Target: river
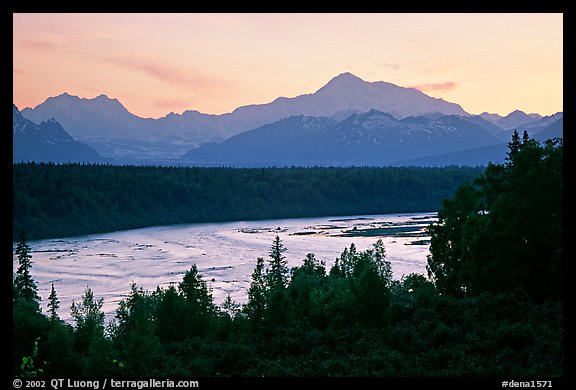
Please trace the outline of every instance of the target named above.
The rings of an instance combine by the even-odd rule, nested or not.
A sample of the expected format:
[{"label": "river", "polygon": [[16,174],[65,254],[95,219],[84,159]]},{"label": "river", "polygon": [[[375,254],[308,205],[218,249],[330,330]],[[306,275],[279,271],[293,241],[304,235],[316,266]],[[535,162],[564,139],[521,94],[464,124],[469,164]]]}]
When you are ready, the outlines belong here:
[{"label": "river", "polygon": [[[310,218],[162,226],[75,237],[34,241],[28,242],[32,249],[32,275],[37,284],[43,310],[47,310],[48,297],[53,283],[60,301],[60,318],[69,320],[72,301],[79,301],[86,288],[90,286],[96,298],[104,298],[103,310],[108,320],[112,318],[119,302],[128,295],[132,281],[150,291],[179,282],[192,264],[196,264],[202,276],[212,290],[215,303],[220,305],[228,293],[237,303],[246,304],[251,275],[258,256],[268,260],[268,251],[276,235],[280,236],[287,250],[285,254],[289,267],[300,266],[306,254],[312,252],[317,259],[325,261],[327,272],[344,249],[354,243],[359,251],[367,249],[379,238],[383,240],[395,280],[409,273],[426,274],[426,257],[429,253],[429,239],[424,228],[437,220],[436,213],[397,214]],[[14,255],[13,271],[17,269],[17,259]]]}]

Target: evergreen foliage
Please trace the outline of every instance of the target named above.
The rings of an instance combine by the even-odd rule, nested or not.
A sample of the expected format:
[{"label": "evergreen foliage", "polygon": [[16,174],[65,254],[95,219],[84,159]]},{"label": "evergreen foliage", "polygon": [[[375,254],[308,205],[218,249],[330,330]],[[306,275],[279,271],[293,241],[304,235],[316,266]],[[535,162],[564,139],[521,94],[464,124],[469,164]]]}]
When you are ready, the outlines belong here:
[{"label": "evergreen foliage", "polygon": [[53,284],[52,282],[51,288],[51,292],[49,296],[48,308],[49,310],[49,317],[51,321],[59,321],[60,319],[58,315],[58,310],[60,307],[60,302],[57,296],[57,294]]},{"label": "evergreen foliage", "polygon": [[[52,321],[41,313],[26,311],[14,306],[14,373],[18,375],[91,377],[98,376],[130,377],[271,376],[533,376],[555,377],[563,375],[563,303],[551,300],[535,303],[520,289],[506,293],[485,292],[473,297],[456,298],[440,293],[434,284],[422,275],[410,274],[397,281],[390,279],[383,245],[377,242],[372,249],[358,252],[353,244],[339,256],[339,263],[327,273],[323,262],[308,254],[300,266],[292,268],[285,288],[271,289],[266,279],[264,258],[257,259],[247,304],[241,308],[228,298],[220,307],[213,304],[212,295],[195,267],[191,268],[178,286],[172,285],[149,292],[132,283],[129,296],[119,303],[114,322],[103,332],[102,298],[96,299],[90,289],[86,290],[81,302],[72,306],[75,327],[60,321]],[[278,248],[281,241],[274,240],[271,248]]]},{"label": "evergreen foliage", "polygon": [[537,301],[562,298],[563,240],[563,145],[561,139],[548,140],[543,145],[525,135],[521,141],[516,131],[509,144],[508,163],[500,165],[490,164],[483,173],[471,184],[460,186],[453,199],[446,199],[438,214],[439,221],[430,228],[432,238],[428,263],[428,273],[434,280],[439,291],[457,296],[476,295],[486,291],[509,291],[520,288]]},{"label": "evergreen foliage", "polygon": [[20,232],[20,236],[15,253],[18,259],[18,268],[14,276],[13,285],[13,303],[18,304],[25,305],[32,310],[39,311],[40,309],[39,303],[40,298],[37,292],[37,287],[35,282],[30,274],[30,269],[32,265],[31,257],[32,258],[30,246],[26,243],[26,235],[23,229]]},{"label": "evergreen foliage", "polygon": [[437,210],[445,197],[452,196],[457,186],[478,176],[484,168],[458,167],[433,168],[411,167],[362,168],[201,168],[145,166],[123,166],[80,164],[20,163],[13,165],[13,237],[25,226],[29,239],[62,237],[169,224],[325,216],[427,211]]},{"label": "evergreen foliage", "polygon": [[267,279],[269,290],[281,289],[285,288],[288,280],[288,275],[289,271],[286,258],[283,254],[286,250],[279,236],[276,236],[269,251],[270,262],[270,266],[267,273]]},{"label": "evergreen foliage", "polygon": [[101,309],[103,305],[103,298],[96,299],[91,289],[87,287],[80,303],[77,303],[73,300],[70,311],[75,322],[76,328],[75,349],[82,353],[87,353],[94,343],[97,343],[104,335],[104,314]]},{"label": "evergreen foliage", "polygon": [[264,259],[262,257],[258,257],[254,270],[251,277],[251,283],[248,292],[248,302],[244,308],[244,311],[252,324],[257,325],[262,322],[267,304],[266,300],[267,288],[267,283],[266,283]]},{"label": "evergreen foliage", "polygon": [[[414,273],[394,281],[383,241],[377,240],[371,248],[360,252],[353,243],[342,251],[330,269],[312,253],[307,254],[300,265],[288,270],[285,256],[290,253],[277,236],[271,244],[268,262],[258,256],[252,275],[247,304],[239,306],[229,297],[219,306],[214,303],[211,291],[194,264],[179,283],[147,292],[133,282],[127,297],[119,303],[114,320],[104,328],[103,301],[87,288],[79,303],[74,302],[71,308],[74,325],[57,320],[58,299],[53,285],[49,300],[49,316],[36,309],[39,301],[30,274],[31,252],[23,236],[18,243],[19,270],[13,280],[13,347],[12,370],[14,376],[79,377],[121,377],[280,376],[350,376],[547,378],[562,377],[564,356],[562,274],[562,143],[555,139],[540,145],[534,140],[516,137],[506,164],[492,165],[473,183],[460,186],[453,197],[445,200],[437,223],[430,227],[432,242],[428,266],[430,278]],[[101,169],[96,167],[73,166],[79,169]]]}]

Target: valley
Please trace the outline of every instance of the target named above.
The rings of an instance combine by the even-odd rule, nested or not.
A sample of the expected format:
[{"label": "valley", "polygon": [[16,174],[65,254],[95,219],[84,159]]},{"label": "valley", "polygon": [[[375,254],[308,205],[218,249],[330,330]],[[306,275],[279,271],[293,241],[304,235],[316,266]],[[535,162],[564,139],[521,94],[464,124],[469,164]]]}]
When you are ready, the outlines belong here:
[{"label": "valley", "polygon": [[[78,301],[88,286],[96,296],[105,298],[103,309],[108,319],[113,318],[118,303],[127,296],[132,282],[150,291],[178,283],[192,264],[196,264],[203,278],[212,290],[215,303],[222,304],[228,293],[236,303],[246,304],[250,278],[258,257],[268,258],[268,252],[275,235],[280,236],[287,249],[288,267],[300,266],[307,253],[312,252],[330,268],[343,249],[354,243],[359,250],[369,249],[378,238],[382,238],[386,249],[387,259],[391,262],[394,278],[399,280],[404,275],[415,273],[426,275],[426,256],[429,254],[426,227],[437,219],[435,213],[398,214],[289,219],[163,226],[83,236],[34,241],[30,242],[33,265],[31,272],[37,284],[42,301],[45,306],[53,283],[61,302],[60,317],[69,320],[72,300]],[[14,271],[18,264],[14,257]]]}]

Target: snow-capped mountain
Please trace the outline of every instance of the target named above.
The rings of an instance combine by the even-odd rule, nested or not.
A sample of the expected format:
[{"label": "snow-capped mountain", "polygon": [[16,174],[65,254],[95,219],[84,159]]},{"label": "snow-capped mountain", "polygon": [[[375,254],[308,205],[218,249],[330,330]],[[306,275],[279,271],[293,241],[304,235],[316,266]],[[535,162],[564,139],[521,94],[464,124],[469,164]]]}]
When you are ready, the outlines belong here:
[{"label": "snow-capped mountain", "polygon": [[13,162],[26,161],[33,161],[40,162],[44,161],[61,162],[75,161],[76,162],[88,162],[101,161],[102,157],[98,153],[88,146],[77,141],[64,130],[60,124],[56,120],[52,118],[39,124],[37,124],[23,117],[17,107],[13,105]]},{"label": "snow-capped mountain", "polygon": [[[431,155],[419,158],[398,162],[397,165],[433,166],[456,165],[465,165],[472,166],[487,165],[488,161],[496,164],[505,162],[506,153],[508,152],[508,143],[511,139],[511,131],[501,143],[490,145],[465,149],[454,152]],[[561,112],[553,115],[545,117],[538,122],[545,120],[548,124],[546,127],[536,126],[526,129],[530,137],[542,143],[551,138],[563,138],[563,117]]]},{"label": "snow-capped mountain", "polygon": [[130,157],[142,159],[173,158],[206,142],[218,142],[245,131],[295,115],[335,117],[348,117],[342,113],[366,112],[372,109],[391,113],[397,118],[435,112],[448,115],[468,115],[459,105],[431,97],[413,88],[405,88],[384,82],[367,82],[349,73],[344,73],[335,77],[314,93],[297,96],[292,98],[280,97],[269,103],[242,106],[230,113],[215,115],[204,114],[194,110],[188,110],[181,114],[171,113],[159,119],[142,118],[132,114],[117,100],[101,95],[92,99],[85,99],[65,93],[48,99],[37,107],[22,110],[23,116],[37,123],[54,117],[74,138],[91,146],[105,157]]},{"label": "snow-capped mountain", "polygon": [[520,110],[515,110],[503,117],[497,114],[492,114],[485,112],[479,115],[483,118],[493,123],[503,129],[506,130],[514,129],[519,127],[542,119],[542,115],[534,113],[528,114]]},{"label": "snow-capped mountain", "polygon": [[324,165],[317,154],[310,155],[310,150],[317,141],[317,135],[339,123],[335,120],[327,117],[292,116],[278,121],[232,137],[221,143],[207,143],[181,157],[181,161],[185,162],[190,161],[204,165],[235,165],[239,166],[248,165],[291,165],[301,161],[315,161],[319,165]]},{"label": "snow-capped mountain", "polygon": [[504,141],[509,141],[512,133],[516,129],[520,134],[526,129],[531,137],[542,131],[552,124],[563,118],[563,112],[559,112],[548,116],[543,116],[539,114],[526,114],[520,110],[516,110],[504,117],[497,114],[483,113],[475,117],[482,118],[493,125],[494,129],[491,133],[499,137]]},{"label": "snow-capped mountain", "polygon": [[[512,130],[530,129],[531,134],[542,130],[551,123],[562,117],[562,112],[548,117],[516,110],[504,117],[496,114],[469,115],[457,104],[431,97],[413,88],[406,88],[382,81],[368,82],[350,73],[341,73],[315,92],[294,97],[280,97],[269,103],[242,106],[229,113],[219,115],[205,114],[191,109],[180,114],[172,113],[157,119],[139,117],[131,113],[117,100],[103,95],[90,99],[64,94],[50,98],[36,107],[22,110],[22,116],[38,123],[54,118],[77,140],[89,145],[105,157],[131,163],[156,163],[213,159],[224,162],[235,156],[238,161],[299,161],[324,165],[330,162],[347,165],[353,162],[370,164],[379,163],[385,164],[437,153],[445,153],[509,140]],[[253,148],[267,144],[270,149],[256,152]],[[250,143],[245,152],[240,152],[240,144]],[[184,159],[177,159],[186,154]]]},{"label": "snow-capped mountain", "polygon": [[112,138],[121,135],[133,137],[146,130],[148,121],[132,114],[116,99],[110,99],[104,94],[91,99],[85,99],[65,93],[54,97],[50,97],[34,109],[26,108],[22,110],[22,115],[36,123],[52,118],[58,120],[68,131],[74,137],[78,138],[89,137]]},{"label": "snow-capped mountain", "polygon": [[382,81],[374,82],[368,82],[350,73],[343,73],[333,78],[329,82],[314,93],[302,95],[292,98],[281,97],[268,104],[253,105],[240,107],[233,112],[237,115],[260,117],[266,124],[290,116],[298,115],[311,116],[324,116],[331,117],[343,111],[353,111],[366,112],[372,109],[393,114],[397,118],[420,115],[427,113],[440,113],[448,115],[469,115],[459,105],[431,97],[413,88],[406,88]]},{"label": "snow-capped mountain", "polygon": [[238,135],[218,144],[206,144],[185,154],[181,159],[192,164],[250,166],[266,165],[287,166],[336,165],[340,166],[357,165],[388,165],[398,161],[434,154],[444,153],[474,147],[499,143],[499,139],[491,134],[479,124],[465,116],[435,114],[397,119],[390,114],[375,110],[360,114],[353,114],[346,119],[339,122],[331,118],[319,117],[293,116]]}]

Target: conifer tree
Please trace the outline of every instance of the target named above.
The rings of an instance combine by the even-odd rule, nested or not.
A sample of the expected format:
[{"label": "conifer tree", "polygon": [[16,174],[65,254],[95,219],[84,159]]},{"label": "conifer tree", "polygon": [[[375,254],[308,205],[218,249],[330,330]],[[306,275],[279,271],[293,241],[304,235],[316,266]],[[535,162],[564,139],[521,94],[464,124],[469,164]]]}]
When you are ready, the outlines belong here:
[{"label": "conifer tree", "polygon": [[317,277],[322,278],[326,276],[325,262],[319,260],[315,257],[314,253],[307,253],[304,259],[301,267],[296,267],[292,270],[300,273],[304,273],[313,276]]},{"label": "conifer tree", "polygon": [[438,214],[438,222],[430,227],[431,243],[427,266],[428,274],[440,292],[458,296],[473,296],[489,291],[498,292],[522,289],[536,302],[551,298],[557,299],[562,296],[563,208],[563,144],[561,139],[546,140],[543,147],[537,140],[528,138],[526,132],[521,142],[516,130],[511,139],[506,165],[489,164],[484,173],[472,183],[461,185],[452,199],[446,199]]},{"label": "conifer tree", "polygon": [[236,317],[240,311],[240,305],[234,301],[231,297],[230,293],[228,292],[226,297],[224,301],[221,306],[223,312],[227,314],[232,319]]},{"label": "conifer tree", "polygon": [[30,305],[35,310],[39,312],[40,308],[39,304],[40,298],[37,292],[37,287],[30,273],[30,271],[32,264],[31,257],[31,247],[27,244],[24,230],[21,230],[20,234],[20,238],[15,252],[17,256],[19,265],[14,278],[14,292],[15,296],[13,298],[15,302],[23,302]]},{"label": "conifer tree", "polygon": [[286,287],[288,280],[288,275],[289,271],[286,258],[283,254],[287,249],[284,246],[279,236],[276,236],[270,249],[269,253],[270,261],[269,259],[270,267],[268,273],[268,284],[271,289],[283,288]]},{"label": "conifer tree", "polygon": [[215,308],[212,294],[206,283],[200,275],[196,264],[193,264],[190,269],[185,274],[182,281],[179,285],[179,289],[186,302],[193,305],[203,314],[209,314],[213,312]]},{"label": "conifer tree", "polygon": [[517,130],[514,130],[511,141],[507,144],[509,150],[505,159],[507,161],[507,165],[509,166],[513,164],[515,156],[519,152],[522,147],[522,143],[520,140],[520,138]]},{"label": "conifer tree", "polygon": [[530,138],[527,131],[525,130],[523,131],[522,144],[523,146],[528,144],[530,142]]},{"label": "conifer tree", "polygon": [[57,312],[60,306],[60,302],[57,296],[57,294],[53,284],[52,282],[51,288],[51,292],[49,296],[48,308],[49,310],[49,317],[51,321],[59,321],[60,319]]},{"label": "conifer tree", "polygon": [[244,308],[244,310],[250,320],[256,323],[262,322],[267,303],[267,286],[264,269],[264,259],[258,256],[256,265],[251,277],[251,283],[248,292],[248,302]]}]

